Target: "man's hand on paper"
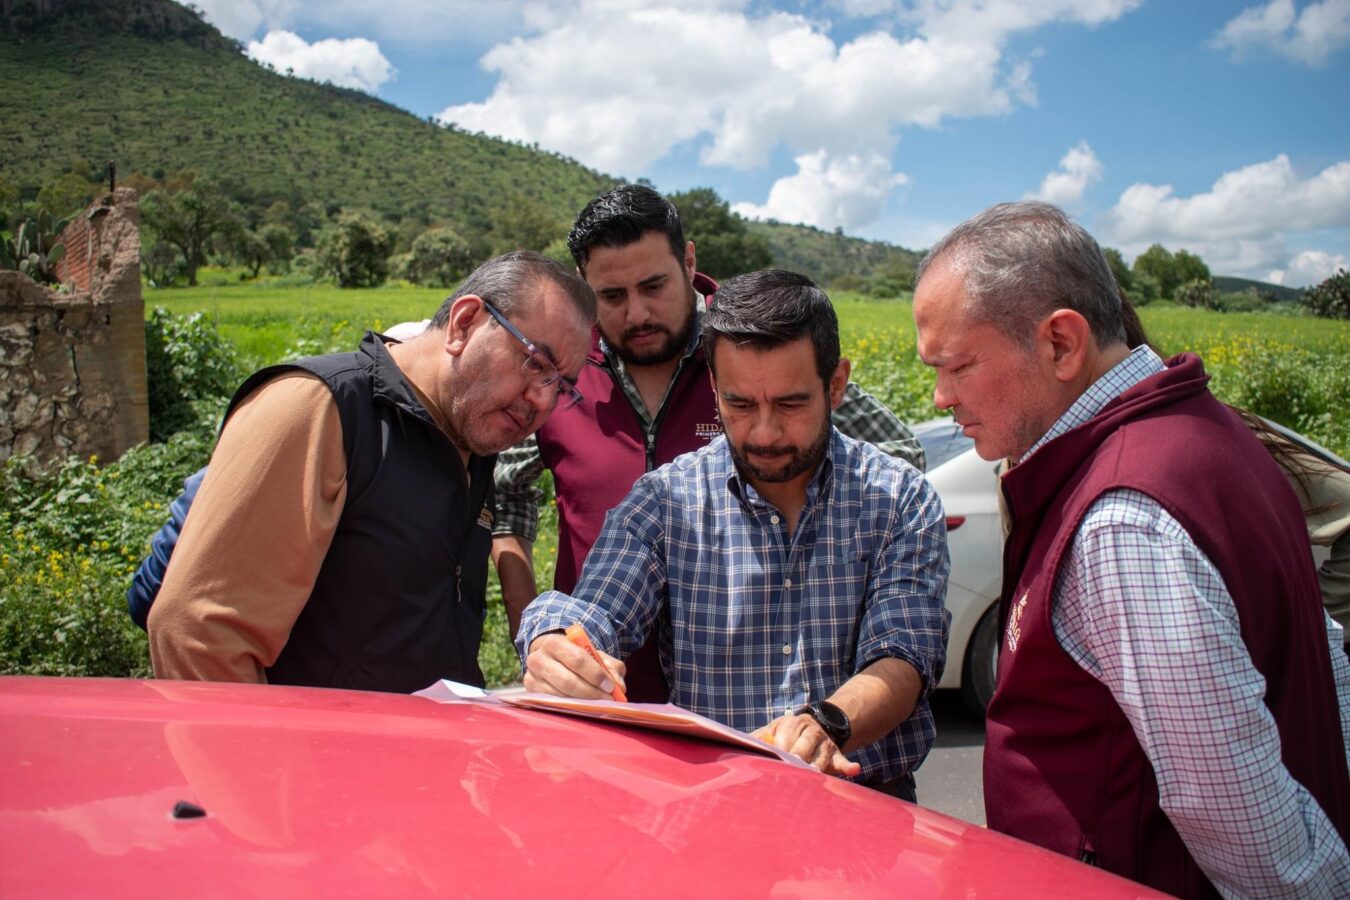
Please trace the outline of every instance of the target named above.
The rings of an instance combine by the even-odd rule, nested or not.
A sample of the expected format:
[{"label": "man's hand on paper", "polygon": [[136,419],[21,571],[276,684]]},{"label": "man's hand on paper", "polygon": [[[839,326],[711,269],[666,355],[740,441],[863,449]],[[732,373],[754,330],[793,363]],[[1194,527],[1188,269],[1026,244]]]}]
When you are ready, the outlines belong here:
[{"label": "man's hand on paper", "polygon": [[[526,660],[524,687],[529,691],[582,699],[611,699],[614,684],[609,675],[586,651],[569,641],[562,633],[540,635],[531,644]],[[618,679],[620,687],[627,687],[622,680],[627,670],[623,662],[604,653],[597,651]]]},{"label": "man's hand on paper", "polygon": [[825,774],[848,777],[855,776],[861,773],[861,765],[846,758],[811,715],[788,715],[779,717],[751,735],[771,744],[803,760]]}]

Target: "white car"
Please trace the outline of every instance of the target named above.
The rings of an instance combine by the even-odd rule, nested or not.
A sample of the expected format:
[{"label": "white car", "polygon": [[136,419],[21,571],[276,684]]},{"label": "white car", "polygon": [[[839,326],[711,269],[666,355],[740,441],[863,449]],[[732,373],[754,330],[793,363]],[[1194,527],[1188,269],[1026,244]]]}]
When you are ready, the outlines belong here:
[{"label": "white car", "polygon": [[[946,670],[938,688],[959,688],[971,709],[982,715],[994,690],[999,642],[997,602],[1002,580],[1002,528],[998,504],[997,463],[979,458],[973,443],[949,417],[919,423],[912,430],[925,449],[927,478],[938,493],[946,515],[951,565],[947,604],[952,616]],[[1331,451],[1280,424],[1265,420],[1272,429],[1315,456],[1343,466],[1345,461]],[[1329,553],[1326,547],[1314,546],[1314,561],[1319,566]]]},{"label": "white car", "polygon": [[997,463],[980,459],[970,438],[948,417],[915,425],[913,431],[925,450],[927,478],[938,493],[946,515],[951,567],[946,603],[952,615],[946,666],[939,688],[959,688],[967,704],[981,716],[993,692],[998,648],[998,598],[1001,584],[1002,530],[997,497]]}]

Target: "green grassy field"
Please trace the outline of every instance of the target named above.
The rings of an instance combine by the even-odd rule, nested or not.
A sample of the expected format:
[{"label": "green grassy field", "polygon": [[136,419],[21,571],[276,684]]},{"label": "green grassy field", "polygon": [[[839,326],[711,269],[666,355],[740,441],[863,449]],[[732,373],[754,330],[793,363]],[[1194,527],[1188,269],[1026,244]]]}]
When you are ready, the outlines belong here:
[{"label": "green grassy field", "polygon": [[[212,427],[180,432],[168,443],[139,447],[115,462],[72,459],[50,476],[34,481],[17,465],[0,466],[0,590],[0,673],[144,676],[149,670],[144,635],[127,619],[124,598],[127,582],[185,476],[208,455]],[[1205,357],[1217,395],[1294,427],[1345,456],[1350,454],[1350,431],[1343,405],[1350,394],[1350,323],[1266,314],[1222,314],[1154,305],[1141,312],[1155,343],[1168,352],[1193,350]],[[233,273],[207,271],[201,288],[146,292],[147,308],[162,306],[177,314],[202,311],[239,350],[249,368],[300,355],[354,347],[363,330],[431,316],[445,292],[394,285],[358,291],[280,281],[241,284]],[[917,359],[909,300],[876,301],[841,293],[836,296],[845,353],[855,362],[855,379],[911,423],[933,417],[933,375]],[[494,576],[480,660],[489,684],[508,683],[520,675]],[[545,503],[534,559],[541,587],[551,584],[556,544],[556,507]]]},{"label": "green grassy field", "polygon": [[[1213,377],[1212,388],[1222,400],[1243,406],[1304,433],[1344,456],[1350,455],[1350,417],[1344,408],[1350,395],[1350,322],[1267,313],[1225,314],[1156,303],[1140,311],[1153,343],[1167,354],[1186,351],[1199,353]],[[354,347],[366,327],[380,329],[399,322],[430,317],[444,298],[446,291],[395,284],[367,290],[343,290],[328,285],[238,282],[232,273],[206,271],[201,287],[148,291],[146,307],[163,306],[174,313],[205,312],[237,347],[251,367],[301,355]],[[840,320],[844,354],[854,361],[854,380],[890,405],[905,421],[918,421],[938,415],[932,404],[933,375],[917,358],[911,308],[908,298],[881,301],[841,292],[834,297]]]}]

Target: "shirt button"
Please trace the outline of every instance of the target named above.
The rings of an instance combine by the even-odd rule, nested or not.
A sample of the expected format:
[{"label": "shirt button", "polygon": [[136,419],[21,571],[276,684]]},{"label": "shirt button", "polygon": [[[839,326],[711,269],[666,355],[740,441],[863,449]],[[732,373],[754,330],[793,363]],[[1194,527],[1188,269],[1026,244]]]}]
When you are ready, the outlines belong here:
[{"label": "shirt button", "polygon": [[785,644],[782,648],[783,655],[790,656],[792,652],[792,648],[790,644]]},{"label": "shirt button", "polygon": [[780,523],[780,517],[776,514],[771,516],[771,523],[776,525]]},{"label": "shirt button", "polygon": [[789,578],[785,579],[783,584],[784,588],[790,589],[793,584],[792,579]]}]

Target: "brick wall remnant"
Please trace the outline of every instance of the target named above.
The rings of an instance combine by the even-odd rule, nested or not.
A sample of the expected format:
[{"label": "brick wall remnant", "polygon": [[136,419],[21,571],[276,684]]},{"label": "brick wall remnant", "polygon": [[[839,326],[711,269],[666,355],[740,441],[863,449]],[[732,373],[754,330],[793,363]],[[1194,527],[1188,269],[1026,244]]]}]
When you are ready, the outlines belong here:
[{"label": "brick wall remnant", "polygon": [[18,272],[0,271],[0,462],[13,456],[27,456],[40,468],[53,466],[70,455],[115,459],[132,446],[148,439],[144,314],[139,275],[139,212],[135,190],[121,187],[76,216],[61,235],[68,251],[57,267],[63,290],[46,289]]}]

